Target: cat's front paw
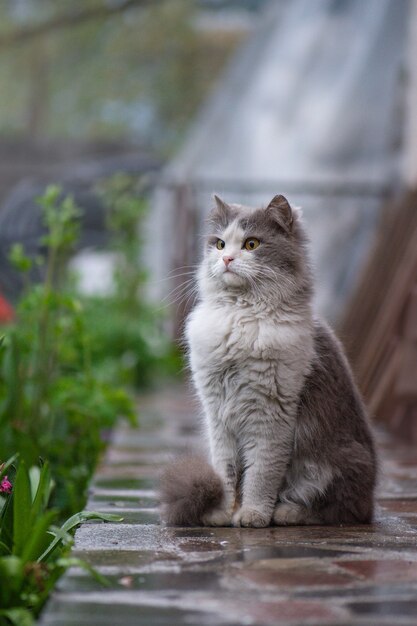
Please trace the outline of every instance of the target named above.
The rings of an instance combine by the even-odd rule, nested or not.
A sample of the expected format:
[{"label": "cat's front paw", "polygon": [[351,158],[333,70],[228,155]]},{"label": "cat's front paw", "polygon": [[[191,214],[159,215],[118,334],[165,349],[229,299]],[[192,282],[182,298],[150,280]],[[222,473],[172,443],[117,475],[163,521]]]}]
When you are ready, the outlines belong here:
[{"label": "cat's front paw", "polygon": [[270,516],[266,515],[263,511],[253,508],[245,507],[243,506],[234,514],[233,519],[233,526],[238,527],[249,527],[260,528],[267,527],[270,523]]},{"label": "cat's front paw", "polygon": [[274,510],[273,519],[274,524],[279,525],[293,525],[298,524],[301,517],[301,507],[294,503],[279,503]]},{"label": "cat's front paw", "polygon": [[204,526],[232,526],[232,514],[231,512],[221,508],[217,508],[203,516],[202,522]]},{"label": "cat's front paw", "polygon": [[310,510],[303,506],[292,502],[288,502],[284,503],[278,503],[273,514],[273,523],[278,526],[289,525],[308,525],[323,524],[322,520]]}]

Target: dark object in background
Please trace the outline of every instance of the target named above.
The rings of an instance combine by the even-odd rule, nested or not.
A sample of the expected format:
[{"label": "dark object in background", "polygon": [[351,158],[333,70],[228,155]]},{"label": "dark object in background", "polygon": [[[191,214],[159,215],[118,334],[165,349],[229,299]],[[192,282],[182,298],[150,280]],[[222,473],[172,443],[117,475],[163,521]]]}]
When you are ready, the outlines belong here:
[{"label": "dark object in background", "polygon": [[[23,275],[11,266],[8,257],[12,245],[17,242],[22,243],[26,254],[31,257],[44,256],[45,252],[44,248],[39,245],[39,240],[45,230],[42,224],[42,218],[41,209],[35,200],[45,191],[45,186],[38,183],[27,183],[23,182],[15,189],[6,201],[0,211],[0,291],[9,299],[14,301],[19,294],[23,286]],[[103,245],[106,240],[104,221],[104,211],[99,198],[90,190],[84,189],[75,183],[68,183],[62,185],[63,195],[72,195],[76,204],[83,210],[82,225],[82,233],[79,244],[81,248],[91,245]],[[42,279],[43,267],[39,267],[35,264],[30,272],[31,281],[38,281]]]},{"label": "dark object in background", "polygon": [[341,328],[341,334],[345,341],[347,350],[355,369],[356,375],[372,416],[386,424],[389,429],[409,442],[417,443],[417,190],[407,194],[401,202],[387,207],[382,218],[374,247],[355,294],[350,303]]},{"label": "dark object in background", "polygon": [[[108,238],[105,223],[105,213],[103,204],[94,187],[97,182],[120,172],[135,176],[150,175],[160,169],[160,162],[150,157],[130,154],[104,158],[81,164],[66,171],[66,176],[48,182],[59,183],[64,195],[72,196],[76,205],[83,211],[81,234],[78,244],[78,249],[106,245]],[[14,188],[0,208],[0,292],[9,300],[14,301],[23,287],[22,275],[12,267],[8,259],[11,246],[17,242],[22,243],[26,254],[32,257],[43,255],[45,251],[39,245],[39,239],[44,232],[41,216],[41,209],[35,199],[44,193],[46,186],[45,182],[24,180]],[[35,266],[30,272],[30,280],[35,281],[42,279],[43,269]]]}]

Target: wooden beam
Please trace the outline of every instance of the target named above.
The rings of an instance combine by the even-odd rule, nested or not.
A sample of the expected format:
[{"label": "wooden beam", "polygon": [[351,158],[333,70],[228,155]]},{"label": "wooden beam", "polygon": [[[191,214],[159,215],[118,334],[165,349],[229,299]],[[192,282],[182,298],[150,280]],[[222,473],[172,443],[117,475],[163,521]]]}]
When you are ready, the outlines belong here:
[{"label": "wooden beam", "polygon": [[405,183],[409,189],[417,189],[417,66],[416,62],[417,58],[417,0],[410,1],[409,41],[407,59],[407,74],[406,111],[404,143],[404,159],[403,170]]}]

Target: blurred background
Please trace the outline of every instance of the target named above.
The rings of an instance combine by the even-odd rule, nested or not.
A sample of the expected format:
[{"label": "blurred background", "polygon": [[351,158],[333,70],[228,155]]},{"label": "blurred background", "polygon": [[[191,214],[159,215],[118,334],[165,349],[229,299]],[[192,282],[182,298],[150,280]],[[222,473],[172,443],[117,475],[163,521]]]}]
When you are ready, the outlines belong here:
[{"label": "blurred background", "polygon": [[291,203],[302,207],[312,244],[312,255],[317,277],[316,308],[336,325],[345,343],[372,412],[400,435],[417,440],[417,217],[415,187],[417,183],[417,12],[415,0],[14,0],[0,0],[0,314],[5,322],[12,321],[29,276],[32,283],[45,278],[43,234],[46,228],[37,199],[50,183],[58,184],[60,197],[71,196],[82,212],[80,233],[66,260],[78,276],[77,289],[92,320],[108,371],[114,371],[106,356],[115,350],[138,385],[150,378],[148,363],[172,372],[179,364],[170,340],[180,338],[183,319],[193,300],[188,271],[199,261],[201,231],[215,191],[227,201],[253,205],[265,204],[277,193],[284,193]]}]

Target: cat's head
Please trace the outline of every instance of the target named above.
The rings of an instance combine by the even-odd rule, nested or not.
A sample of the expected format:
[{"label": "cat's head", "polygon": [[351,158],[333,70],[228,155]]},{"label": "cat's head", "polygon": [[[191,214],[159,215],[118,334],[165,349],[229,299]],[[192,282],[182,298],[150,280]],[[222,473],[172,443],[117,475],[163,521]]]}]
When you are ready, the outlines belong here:
[{"label": "cat's head", "polygon": [[199,276],[202,293],[206,295],[220,293],[251,293],[259,297],[264,297],[268,294],[275,299],[281,301],[290,299],[292,294],[310,289],[310,275],[306,258],[305,245],[306,241],[298,209],[293,209],[283,195],[276,195],[265,208],[251,208],[224,202],[218,196],[214,196],[215,205],[209,216],[209,228],[204,257]]}]

